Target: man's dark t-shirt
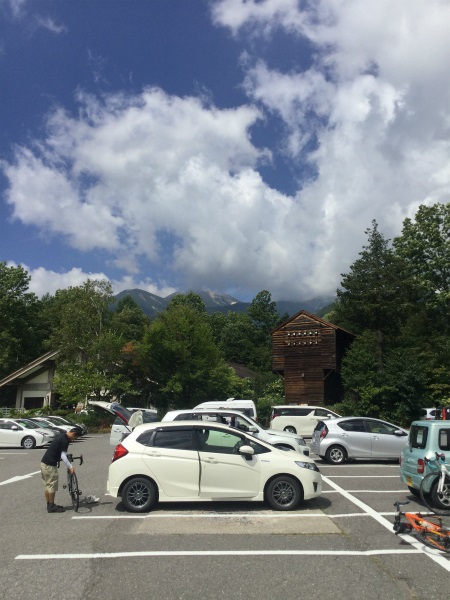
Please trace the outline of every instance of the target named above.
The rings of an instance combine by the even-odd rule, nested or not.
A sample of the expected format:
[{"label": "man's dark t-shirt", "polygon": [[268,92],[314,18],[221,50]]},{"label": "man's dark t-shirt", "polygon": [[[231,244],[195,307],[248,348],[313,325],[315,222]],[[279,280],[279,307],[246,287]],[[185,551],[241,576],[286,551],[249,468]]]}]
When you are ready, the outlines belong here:
[{"label": "man's dark t-shirt", "polygon": [[55,439],[51,442],[44,455],[41,462],[50,466],[57,466],[57,464],[61,459],[61,453],[67,451],[70,441],[69,437],[64,432],[62,434],[54,438]]}]

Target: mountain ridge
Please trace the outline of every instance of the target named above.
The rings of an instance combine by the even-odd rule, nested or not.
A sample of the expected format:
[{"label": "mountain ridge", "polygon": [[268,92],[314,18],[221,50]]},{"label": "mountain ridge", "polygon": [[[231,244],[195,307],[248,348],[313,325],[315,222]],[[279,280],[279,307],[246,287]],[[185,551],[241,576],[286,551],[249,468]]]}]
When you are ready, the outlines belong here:
[{"label": "mountain ridge", "polygon": [[[164,298],[138,288],[124,290],[115,295],[115,299],[113,305],[113,311],[120,300],[127,295],[131,297],[147,316],[154,318],[162,311],[166,309],[172,299],[179,294],[188,292],[176,292]],[[208,313],[221,312],[221,313],[234,312],[246,312],[251,302],[244,302],[233,297],[227,294],[223,294],[201,290],[201,291],[192,290],[192,293],[197,294],[204,302]],[[335,299],[330,296],[319,296],[306,301],[294,301],[284,300],[276,301],[277,312],[281,316],[286,314],[290,317],[300,311],[305,310],[321,317],[321,311],[329,306]]]}]

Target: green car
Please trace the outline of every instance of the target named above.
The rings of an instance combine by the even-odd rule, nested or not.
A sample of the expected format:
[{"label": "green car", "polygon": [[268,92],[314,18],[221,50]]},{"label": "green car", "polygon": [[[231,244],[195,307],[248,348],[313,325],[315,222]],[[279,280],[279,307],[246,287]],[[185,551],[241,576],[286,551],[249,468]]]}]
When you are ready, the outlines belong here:
[{"label": "green car", "polygon": [[[450,420],[421,420],[412,422],[408,439],[408,446],[401,452],[400,478],[408,487],[412,494],[419,497],[421,483],[425,476],[432,472],[440,473],[436,461],[436,453],[445,454],[444,463],[449,469],[450,465]],[[430,488],[424,490],[427,494],[431,494],[431,498],[435,506],[440,509],[450,509],[450,485],[445,485],[441,493],[437,493],[438,476],[432,480]]]}]

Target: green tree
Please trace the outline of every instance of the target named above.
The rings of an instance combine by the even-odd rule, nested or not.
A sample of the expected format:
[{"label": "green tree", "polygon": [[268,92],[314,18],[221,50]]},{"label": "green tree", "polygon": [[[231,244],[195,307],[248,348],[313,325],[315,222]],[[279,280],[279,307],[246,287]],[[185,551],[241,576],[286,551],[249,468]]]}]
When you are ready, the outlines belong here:
[{"label": "green tree", "polygon": [[447,335],[449,331],[450,303],[450,204],[435,204],[431,206],[420,205],[414,220],[408,218],[403,221],[402,235],[394,239],[393,244],[398,255],[409,262],[420,291],[420,300],[432,310],[432,317],[428,325],[435,330],[443,330]]},{"label": "green tree", "polygon": [[191,291],[185,294],[178,294],[169,302],[169,307],[180,306],[186,306],[191,308],[196,311],[200,314],[205,315],[207,314],[206,306],[204,302],[200,296]]},{"label": "green tree", "polygon": [[56,324],[49,340],[51,347],[59,349],[57,376],[55,380],[55,391],[60,394],[62,404],[75,404],[89,396],[99,398],[119,397],[126,392],[130,392],[131,384],[121,371],[124,360],[125,339],[111,328],[112,316],[109,307],[114,302],[110,282],[89,280],[82,285],[62,290],[56,292],[51,310],[55,316]]},{"label": "green tree", "polygon": [[154,401],[162,411],[169,406],[175,408],[187,408],[205,400],[217,398],[226,398],[233,379],[233,372],[226,364],[214,341],[207,317],[188,305],[176,304],[170,306],[152,322],[140,346],[140,359],[148,379],[153,385],[152,389]]},{"label": "green tree", "polygon": [[7,375],[35,359],[44,352],[43,341],[45,333],[39,325],[39,316],[41,304],[35,294],[28,291],[29,287],[30,277],[26,270],[20,266],[14,267],[8,267],[5,262],[0,262],[0,378]]},{"label": "green tree", "polygon": [[364,246],[359,258],[352,264],[350,273],[342,275],[341,288],[337,290],[337,300],[334,312],[337,324],[357,334],[369,330],[377,334],[377,368],[381,373],[384,368],[383,356],[386,340],[396,336],[412,311],[416,294],[416,289],[407,261],[397,256],[389,246],[389,241],[379,232],[377,223],[373,220],[371,229],[365,230],[368,237],[368,245]]}]

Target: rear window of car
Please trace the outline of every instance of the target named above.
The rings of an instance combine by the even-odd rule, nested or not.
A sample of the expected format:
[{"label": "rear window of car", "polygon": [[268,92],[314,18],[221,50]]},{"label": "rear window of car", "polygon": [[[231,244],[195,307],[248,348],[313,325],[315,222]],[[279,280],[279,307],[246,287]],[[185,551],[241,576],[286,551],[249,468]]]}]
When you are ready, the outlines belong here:
[{"label": "rear window of car", "polygon": [[412,448],[425,449],[427,444],[428,434],[429,432],[428,427],[419,425],[412,425],[409,436],[409,443]]},{"label": "rear window of car", "polygon": [[364,422],[362,419],[350,419],[352,420],[348,420],[337,423],[338,427],[346,431],[363,432],[367,431],[366,430]]},{"label": "rear window of car", "polygon": [[282,416],[306,416],[311,413],[313,409],[309,408],[302,408],[291,407],[287,408],[273,408],[273,417]]},{"label": "rear window of car", "polygon": [[194,431],[191,429],[188,430],[180,429],[170,430],[157,431],[153,439],[153,447],[159,447],[180,450],[194,450],[193,437]]},{"label": "rear window of car", "polygon": [[439,449],[443,451],[449,451],[450,449],[450,427],[446,428],[444,428],[439,430],[438,441],[439,439]]}]

